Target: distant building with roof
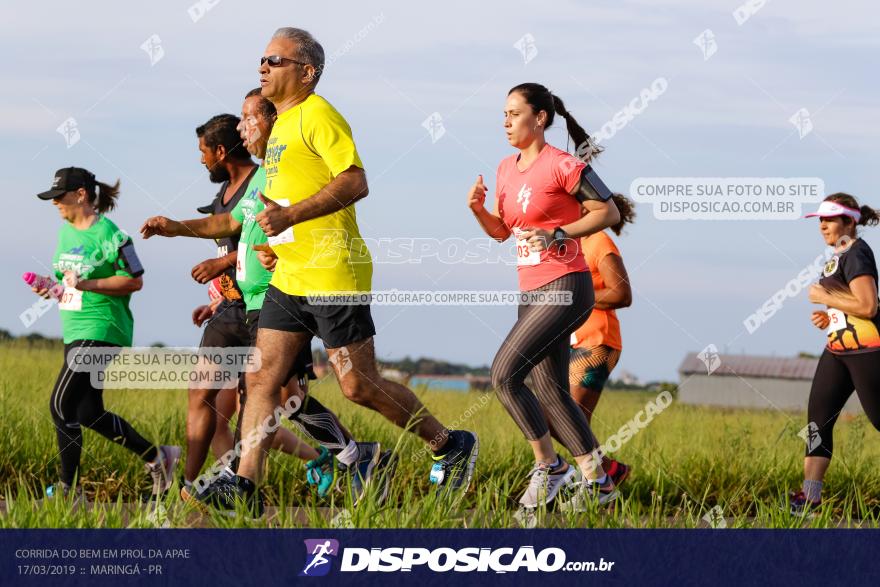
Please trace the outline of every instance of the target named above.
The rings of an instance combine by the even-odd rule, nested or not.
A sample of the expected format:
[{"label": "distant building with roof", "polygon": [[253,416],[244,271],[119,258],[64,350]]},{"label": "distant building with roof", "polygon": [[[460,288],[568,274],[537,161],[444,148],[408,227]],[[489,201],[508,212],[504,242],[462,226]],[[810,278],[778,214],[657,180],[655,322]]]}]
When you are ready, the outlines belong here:
[{"label": "distant building with roof", "polygon": [[[700,353],[688,353],[679,367],[678,401],[684,404],[737,408],[777,409],[789,411],[806,411],[811,384],[818,362],[815,358],[757,356],[747,355],[730,355],[704,351]],[[857,413],[863,412],[857,396],[854,392],[844,407],[844,412]]]}]

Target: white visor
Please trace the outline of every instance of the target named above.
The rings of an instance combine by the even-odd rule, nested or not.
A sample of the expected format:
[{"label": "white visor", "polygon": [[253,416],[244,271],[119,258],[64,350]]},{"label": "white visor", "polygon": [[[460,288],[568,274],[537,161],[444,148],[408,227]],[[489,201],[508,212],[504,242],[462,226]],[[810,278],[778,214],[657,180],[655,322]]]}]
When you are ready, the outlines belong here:
[{"label": "white visor", "polygon": [[854,218],[857,223],[861,217],[860,211],[840,204],[832,201],[826,200],[821,203],[817,211],[806,215],[805,218],[814,217],[832,217],[845,215]]}]

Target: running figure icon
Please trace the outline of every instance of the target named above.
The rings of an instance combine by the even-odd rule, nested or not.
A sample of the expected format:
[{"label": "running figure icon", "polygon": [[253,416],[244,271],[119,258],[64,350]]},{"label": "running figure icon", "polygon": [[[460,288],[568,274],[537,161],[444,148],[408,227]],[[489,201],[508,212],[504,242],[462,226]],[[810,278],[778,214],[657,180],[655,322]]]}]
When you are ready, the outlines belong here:
[{"label": "running figure icon", "polygon": [[[314,569],[322,565],[328,564],[331,560],[326,555],[337,556],[338,544],[335,540],[327,540],[322,541],[310,541],[314,546],[309,553],[311,555],[311,559],[303,570],[300,576],[308,576],[310,570]],[[329,568],[321,569],[320,575],[326,574]]]}]

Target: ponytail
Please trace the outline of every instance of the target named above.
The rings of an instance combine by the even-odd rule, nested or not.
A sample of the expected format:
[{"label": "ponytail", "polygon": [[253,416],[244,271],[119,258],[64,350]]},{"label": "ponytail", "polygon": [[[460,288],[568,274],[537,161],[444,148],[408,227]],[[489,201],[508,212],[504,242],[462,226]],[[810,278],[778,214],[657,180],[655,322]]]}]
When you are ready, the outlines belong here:
[{"label": "ponytail", "polygon": [[862,205],[859,209],[861,214],[859,225],[870,226],[874,226],[880,223],[880,216],[877,211],[877,210],[866,205]]},{"label": "ponytail", "polygon": [[[831,201],[853,209],[859,210],[861,217],[857,224],[863,226],[874,226],[880,223],[880,215],[877,210],[866,205],[860,205],[855,197],[847,193],[837,192],[826,197],[824,201]],[[844,219],[851,218],[845,215]]]},{"label": "ponytail", "polygon": [[551,94],[555,112],[565,119],[568,134],[574,143],[576,152],[578,157],[585,161],[589,161],[605,149],[594,143],[592,139],[571,114],[567,110],[561,98],[555,94]]},{"label": "ponytail", "polygon": [[116,207],[117,201],[119,194],[120,183],[119,180],[112,186],[102,182],[96,181],[97,195],[93,195],[92,199],[96,210],[99,214],[104,214],[112,210]]}]

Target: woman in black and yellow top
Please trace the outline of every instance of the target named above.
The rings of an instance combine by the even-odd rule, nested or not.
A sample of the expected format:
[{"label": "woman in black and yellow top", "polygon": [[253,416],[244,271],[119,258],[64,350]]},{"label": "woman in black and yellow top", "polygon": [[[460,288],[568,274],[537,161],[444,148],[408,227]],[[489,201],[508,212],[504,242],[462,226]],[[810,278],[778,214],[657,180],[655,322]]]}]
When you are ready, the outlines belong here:
[{"label": "woman in black and yellow top", "polygon": [[878,312],[878,271],[874,255],[869,245],[857,235],[857,226],[874,226],[880,221],[877,211],[867,206],[860,206],[853,196],[841,192],[826,197],[816,212],[806,216],[819,218],[819,228],[826,244],[834,247],[834,254],[824,267],[819,283],[809,289],[809,300],[828,308],[812,312],[813,325],[827,331],[827,343],[814,376],[808,404],[808,423],[805,436],[807,444],[802,490],[790,495],[789,504],[792,515],[802,515],[820,505],[823,480],[831,459],[833,447],[833,427],[844,405],[855,389],[864,410],[874,427],[880,430],[880,353],[880,316]]},{"label": "woman in black and yellow top", "polygon": [[[156,446],[145,440],[126,420],[104,409],[102,390],[92,386],[89,372],[79,367],[77,357],[102,348],[116,349],[132,345],[133,319],[129,304],[131,294],[141,288],[143,271],[130,238],[103,214],[115,207],[119,184],[112,186],[96,181],[94,175],[85,169],[70,167],[57,171],[51,189],[38,195],[39,199],[52,201],[64,221],[59,233],[58,244],[53,261],[56,278],[64,283],[64,293],[59,304],[65,348],[65,360],[51,396],[50,407],[57,434],[61,473],[61,483],[47,488],[47,496],[68,495],[78,480],[82,441],[81,426],[85,426],[142,457],[153,480],[153,495],[164,493],[171,484],[180,449],[172,446]],[[39,296],[48,297],[49,291],[33,289]]]}]

